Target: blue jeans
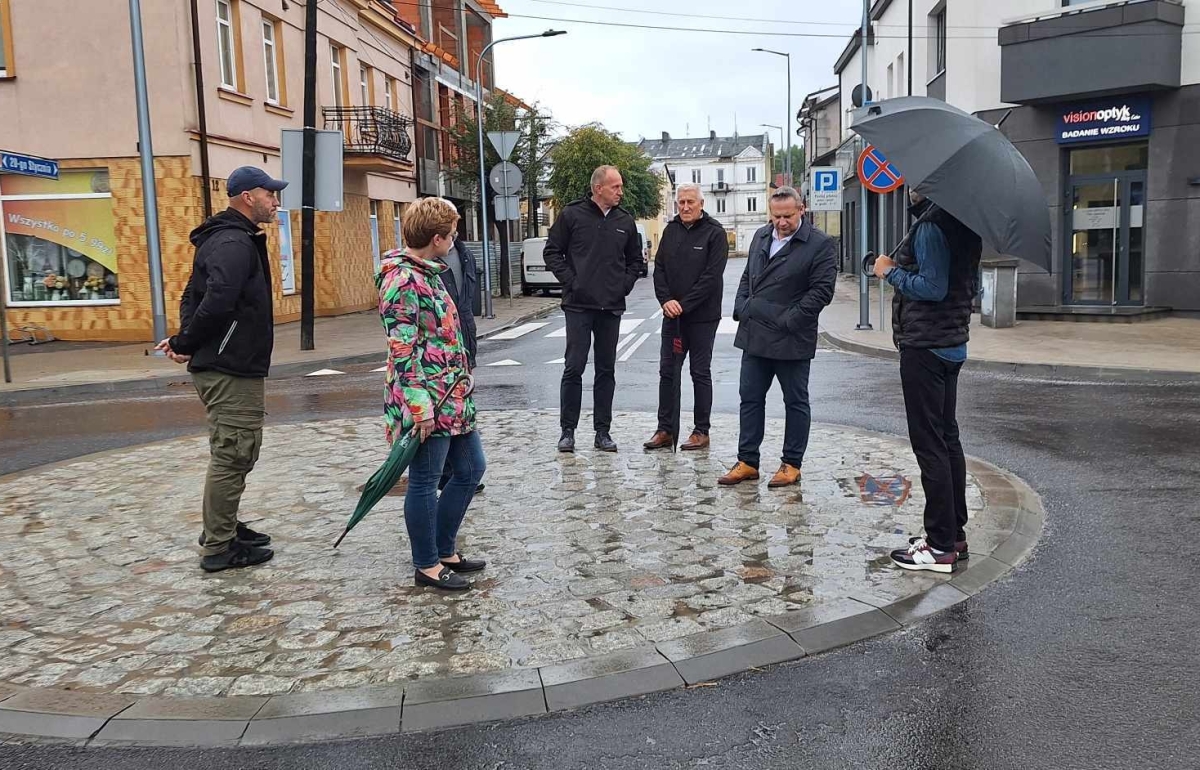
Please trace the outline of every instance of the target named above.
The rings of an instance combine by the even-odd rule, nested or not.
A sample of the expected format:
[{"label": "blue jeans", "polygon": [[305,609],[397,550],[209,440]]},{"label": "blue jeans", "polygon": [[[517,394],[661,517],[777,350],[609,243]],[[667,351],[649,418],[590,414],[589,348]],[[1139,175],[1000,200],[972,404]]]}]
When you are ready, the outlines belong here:
[{"label": "blue jeans", "polygon": [[811,360],[782,360],[765,358],[743,353],[740,380],[740,435],[738,460],[757,469],[760,467],[760,447],[765,431],[766,397],[774,379],[779,381],[785,407],[785,431],[782,461],[796,468],[801,468],[809,440],[811,421],[808,388]]},{"label": "blue jeans", "polygon": [[[429,437],[419,448],[409,468],[409,482],[404,507],[405,521],[411,545],[413,564],[416,569],[430,568],[439,564],[441,558],[449,558],[455,554],[457,533],[487,466],[479,433],[474,431],[466,435]],[[444,468],[448,463],[451,470],[451,478],[439,497],[437,486]]]}]

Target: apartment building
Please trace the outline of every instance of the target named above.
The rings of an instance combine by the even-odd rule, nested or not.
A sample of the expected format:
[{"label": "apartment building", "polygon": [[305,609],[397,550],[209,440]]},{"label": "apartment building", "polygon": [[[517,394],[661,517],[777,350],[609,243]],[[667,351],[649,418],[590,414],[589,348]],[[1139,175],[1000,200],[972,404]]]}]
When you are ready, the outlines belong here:
[{"label": "apartment building", "polygon": [[[868,83],[876,99],[909,94],[934,96],[997,124],[1024,155],[1041,181],[1053,224],[1052,269],[1048,272],[1024,264],[1019,272],[1018,305],[1023,311],[1051,316],[1147,317],[1165,311],[1200,312],[1200,174],[1196,172],[1200,130],[1200,42],[1185,30],[1188,14],[1200,11],[1196,0],[1011,0],[988,4],[962,0],[912,0],[913,35],[908,34],[909,3],[876,0],[871,10],[872,27],[868,40]],[[886,196],[871,196],[872,227],[866,236],[871,249],[894,245],[907,225],[901,193]],[[851,110],[851,90],[860,83],[862,46],[856,33],[836,64],[842,115]],[[846,237],[857,254],[859,188],[852,178],[845,197]],[[859,147],[846,120],[836,158],[851,162]]]},{"label": "apartment building", "polygon": [[[53,159],[61,166],[57,181],[0,172],[0,230],[9,325],[42,325],[61,339],[149,341],[152,321],[128,12],[124,4],[85,3],[69,0],[0,0],[0,149]],[[403,209],[420,195],[454,195],[466,214],[469,197],[449,183],[443,169],[454,160],[446,130],[472,102],[466,62],[491,40],[491,22],[503,13],[495,4],[463,0],[319,0],[317,82],[320,127],[345,132],[343,212],[317,214],[315,277],[317,314],[332,315],[368,309],[376,303],[373,280],[380,253],[399,245]],[[189,276],[193,251],[187,235],[204,217],[205,190],[217,211],[225,207],[224,179],[238,165],[256,165],[281,176],[281,130],[302,128],[304,0],[164,0],[142,4],[168,324],[177,324],[178,299]],[[267,228],[274,267],[276,318],[283,321],[299,318],[299,211],[281,211],[277,226]],[[192,3],[198,14],[199,59],[193,55]],[[491,62],[484,65],[484,86],[492,88]],[[201,133],[199,105],[203,104],[206,130]],[[206,150],[209,172],[205,178],[201,156]]]},{"label": "apartment building", "polygon": [[[704,209],[722,224],[728,232],[731,252],[746,253],[754,233],[767,222],[771,180],[770,171],[773,166],[773,148],[766,134],[720,137],[713,131],[705,138],[673,138],[665,131],[659,140],[642,139],[636,146],[658,166],[668,168],[675,189],[684,184],[699,184],[704,197]],[[669,207],[663,210],[664,221],[669,221],[676,213],[673,199]]]}]

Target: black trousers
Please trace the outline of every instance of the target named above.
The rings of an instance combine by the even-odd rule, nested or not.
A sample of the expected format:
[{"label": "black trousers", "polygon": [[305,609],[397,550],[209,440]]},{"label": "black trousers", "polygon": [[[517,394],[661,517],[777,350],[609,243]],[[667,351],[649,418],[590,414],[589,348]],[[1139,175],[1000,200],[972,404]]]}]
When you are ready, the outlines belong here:
[{"label": "black trousers", "polygon": [[811,413],[808,394],[808,388],[811,360],[785,360],[765,358],[743,353],[740,377],[740,432],[738,460],[757,469],[760,465],[760,448],[765,430],[766,396],[774,379],[779,379],[785,407],[785,434],[782,461],[796,468],[801,468],[809,440],[811,425]]},{"label": "black trousers", "polygon": [[900,370],[910,441],[921,471],[921,481],[926,499],[924,519],[927,541],[934,549],[945,551],[953,550],[955,542],[966,539],[964,528],[968,519],[966,499],[966,466],[956,417],[957,385],[962,362],[947,362],[929,350],[917,349],[902,349],[900,357]]},{"label": "black trousers", "polygon": [[667,331],[675,325],[664,320],[660,354],[658,417],[658,431],[671,432],[672,413],[681,396],[681,379],[677,383],[673,375],[676,355],[687,355],[694,389],[694,404],[695,432],[705,435],[709,435],[713,395],[711,366],[714,344],[720,321],[688,323],[680,324],[682,348],[681,353],[675,353],[673,336]]},{"label": "black trousers", "polygon": [[595,343],[593,401],[593,415],[594,429],[598,432],[608,432],[611,426],[613,397],[615,389],[615,368],[621,316],[607,311],[566,311],[566,341],[565,362],[560,391],[560,423],[562,428],[575,430],[579,422],[582,398],[582,380],[593,339]]}]

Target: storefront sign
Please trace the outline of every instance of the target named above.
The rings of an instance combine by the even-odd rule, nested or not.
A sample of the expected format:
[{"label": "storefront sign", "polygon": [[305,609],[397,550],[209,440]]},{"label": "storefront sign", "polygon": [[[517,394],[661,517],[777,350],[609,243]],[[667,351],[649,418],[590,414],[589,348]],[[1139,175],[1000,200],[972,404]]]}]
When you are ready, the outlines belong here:
[{"label": "storefront sign", "polygon": [[1065,144],[1149,136],[1151,129],[1151,99],[1144,96],[1117,97],[1100,101],[1065,106],[1060,109],[1056,135],[1058,143]]}]

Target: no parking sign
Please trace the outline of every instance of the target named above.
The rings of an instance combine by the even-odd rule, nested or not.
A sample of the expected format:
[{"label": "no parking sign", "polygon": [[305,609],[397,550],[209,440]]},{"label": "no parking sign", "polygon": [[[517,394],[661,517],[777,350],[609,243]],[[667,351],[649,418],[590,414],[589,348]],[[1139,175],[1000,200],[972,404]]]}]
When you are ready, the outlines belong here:
[{"label": "no parking sign", "polygon": [[904,177],[894,166],[887,161],[882,152],[872,145],[868,145],[859,156],[857,166],[857,174],[859,179],[868,190],[881,194],[889,193],[903,186],[904,182]]}]

